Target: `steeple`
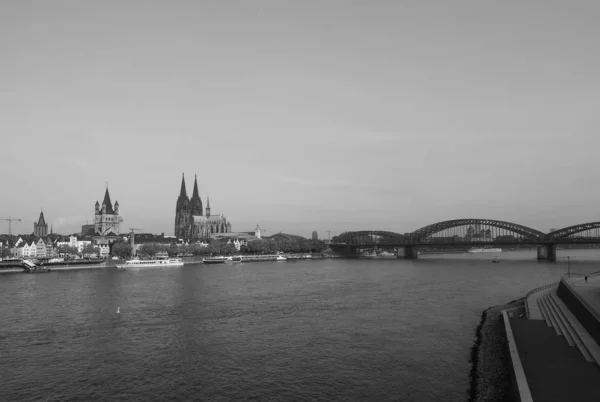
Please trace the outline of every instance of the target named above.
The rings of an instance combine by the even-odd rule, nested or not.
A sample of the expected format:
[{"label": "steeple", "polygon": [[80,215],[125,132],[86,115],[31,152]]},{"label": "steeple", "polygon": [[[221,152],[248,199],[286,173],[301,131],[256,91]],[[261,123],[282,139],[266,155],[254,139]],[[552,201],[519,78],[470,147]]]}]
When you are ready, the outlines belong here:
[{"label": "steeple", "polygon": [[112,205],[110,198],[108,187],[106,187],[104,199],[102,204],[104,205],[102,206],[106,205],[106,213],[109,214],[114,214],[114,213]]},{"label": "steeple", "polygon": [[202,202],[200,198],[198,189],[197,180],[197,176],[195,175],[193,191],[193,194],[191,200],[191,215],[194,216],[202,216],[203,214],[203,209]]},{"label": "steeple", "polygon": [[180,197],[187,198],[187,194],[186,190],[185,179],[184,174],[182,174],[182,180],[180,193]]},{"label": "steeple", "polygon": [[192,198],[199,198],[198,186],[197,183],[197,175],[195,175],[194,184],[193,193]]},{"label": "steeple", "polygon": [[38,226],[42,226],[46,225],[43,213],[43,210],[40,214],[38,222]]},{"label": "steeple", "polygon": [[206,213],[206,217],[210,217],[210,202],[208,194],[207,196],[207,200]]}]

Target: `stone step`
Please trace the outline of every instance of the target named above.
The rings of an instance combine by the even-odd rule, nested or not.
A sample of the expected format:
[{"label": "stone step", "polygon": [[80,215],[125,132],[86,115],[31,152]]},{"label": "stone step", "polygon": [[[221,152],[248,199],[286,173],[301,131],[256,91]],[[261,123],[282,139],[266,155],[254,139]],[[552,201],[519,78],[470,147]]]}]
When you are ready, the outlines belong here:
[{"label": "stone step", "polygon": [[551,311],[547,301],[546,302],[545,297],[541,297],[540,300],[546,311],[550,319],[552,326],[558,335],[562,335],[561,331],[560,333],[560,328],[554,316]]},{"label": "stone step", "polygon": [[575,343],[571,333],[569,331],[560,313],[558,308],[554,304],[552,299],[548,293],[544,296],[546,301],[560,328],[562,333],[566,340],[569,346],[575,346]]},{"label": "stone step", "polygon": [[594,361],[598,365],[600,366],[600,348],[598,345],[579,321],[573,314],[556,293],[556,288],[554,291],[550,293],[550,296],[561,311],[571,327],[576,334],[584,349],[587,353],[586,354],[578,344],[578,347],[588,362]]},{"label": "stone step", "polygon": [[537,301],[538,306],[546,324],[548,327],[552,326],[550,319],[547,312],[546,312],[545,308],[542,304],[540,298],[538,298]]}]

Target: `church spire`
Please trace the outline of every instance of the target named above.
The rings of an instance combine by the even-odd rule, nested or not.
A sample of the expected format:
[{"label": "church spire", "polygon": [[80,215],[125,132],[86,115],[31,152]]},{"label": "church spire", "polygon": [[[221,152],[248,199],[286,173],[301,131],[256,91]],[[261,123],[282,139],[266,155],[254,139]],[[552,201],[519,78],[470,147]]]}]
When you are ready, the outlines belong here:
[{"label": "church spire", "polygon": [[203,214],[203,208],[201,199],[199,195],[197,180],[197,175],[195,175],[194,181],[193,194],[191,200],[191,215],[194,216],[202,216]]},{"label": "church spire", "polygon": [[180,197],[187,198],[187,195],[185,183],[185,178],[183,173],[182,176],[182,180],[180,193]]},{"label": "church spire", "polygon": [[106,187],[104,199],[102,204],[105,205],[106,205],[106,213],[110,214],[114,214],[113,208],[112,205],[110,198],[108,187]]},{"label": "church spire", "polygon": [[193,193],[192,198],[199,198],[199,195],[197,181],[197,175],[195,175],[194,182]]},{"label": "church spire", "polygon": [[206,216],[206,217],[210,217],[210,202],[208,194],[207,196],[207,205],[205,210]]}]

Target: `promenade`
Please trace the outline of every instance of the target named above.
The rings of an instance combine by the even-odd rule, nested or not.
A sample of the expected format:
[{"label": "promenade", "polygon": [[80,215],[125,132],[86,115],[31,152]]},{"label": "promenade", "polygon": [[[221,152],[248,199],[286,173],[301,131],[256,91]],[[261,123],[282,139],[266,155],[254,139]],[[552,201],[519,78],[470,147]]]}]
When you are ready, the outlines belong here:
[{"label": "promenade", "polygon": [[[600,401],[600,347],[571,310],[557,292],[558,284],[528,295],[526,303],[529,311],[529,319],[513,314],[509,320],[520,360],[533,402],[557,402],[562,401],[595,402]],[[563,279],[578,296],[593,310],[600,316],[600,275],[590,276],[586,284],[583,276],[572,277]],[[569,289],[562,284],[562,291]]]}]

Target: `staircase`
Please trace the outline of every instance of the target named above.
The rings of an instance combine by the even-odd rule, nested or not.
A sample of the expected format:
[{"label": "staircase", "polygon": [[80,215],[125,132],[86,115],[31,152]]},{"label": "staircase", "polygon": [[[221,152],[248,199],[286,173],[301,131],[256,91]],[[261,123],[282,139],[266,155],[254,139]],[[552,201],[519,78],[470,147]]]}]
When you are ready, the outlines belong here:
[{"label": "staircase", "polygon": [[[594,363],[600,366],[600,348],[597,344],[558,296],[556,292],[555,286],[536,294],[535,301],[531,300],[530,308],[533,310],[538,310],[548,327],[553,327],[557,334],[565,339],[569,346],[576,347],[581,353],[587,362]],[[537,309],[531,308],[535,302]],[[531,319],[536,319],[532,316]]]}]

